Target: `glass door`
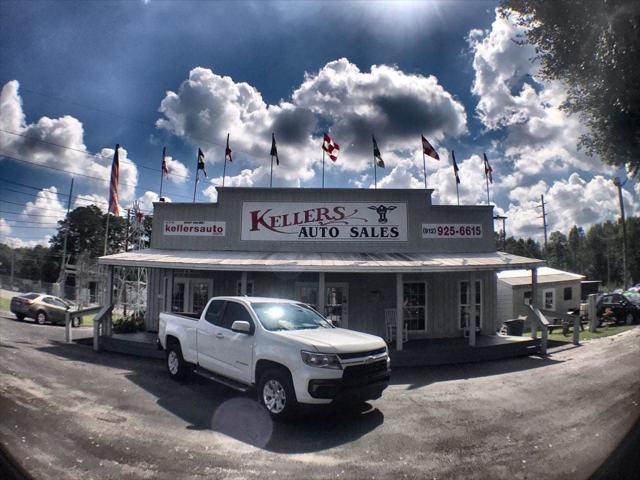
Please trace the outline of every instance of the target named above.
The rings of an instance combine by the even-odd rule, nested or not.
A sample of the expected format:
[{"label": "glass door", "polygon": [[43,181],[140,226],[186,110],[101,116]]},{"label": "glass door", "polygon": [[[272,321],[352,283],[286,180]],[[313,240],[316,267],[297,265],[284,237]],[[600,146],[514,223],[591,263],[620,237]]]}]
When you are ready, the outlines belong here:
[{"label": "glass door", "polygon": [[175,312],[195,313],[200,315],[212,295],[213,289],[213,280],[205,278],[192,278],[176,277],[174,280],[173,289],[171,310]]}]

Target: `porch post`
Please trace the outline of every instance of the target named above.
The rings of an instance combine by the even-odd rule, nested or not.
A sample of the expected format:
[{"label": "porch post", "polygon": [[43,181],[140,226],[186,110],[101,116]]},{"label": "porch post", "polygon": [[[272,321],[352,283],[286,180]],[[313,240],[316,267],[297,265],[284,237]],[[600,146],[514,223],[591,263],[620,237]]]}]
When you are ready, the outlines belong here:
[{"label": "porch post", "polygon": [[326,295],[325,272],[319,272],[318,283],[318,303],[317,307],[319,312],[322,316],[326,316]]},{"label": "porch post", "polygon": [[472,271],[469,276],[469,290],[468,292],[469,296],[468,301],[470,310],[469,317],[469,322],[467,326],[469,330],[469,345],[473,347],[476,345],[476,304],[475,300],[476,296],[475,280],[475,276]]},{"label": "porch post", "polygon": [[403,312],[404,302],[403,281],[403,277],[402,273],[396,273],[396,323],[397,321],[396,330],[396,350],[400,352],[403,348],[403,337],[404,323]]},{"label": "porch post", "polygon": [[[537,292],[538,288],[537,275],[537,267],[532,267],[531,272],[531,283],[532,287],[531,294],[531,298],[530,302],[532,307],[537,307]],[[531,327],[531,338],[536,339],[537,337],[537,320],[533,320],[529,322]],[[529,315],[534,315],[534,313],[529,313]]]},{"label": "porch post", "polygon": [[247,274],[246,270],[241,272],[240,289],[240,295],[245,296],[247,293]]}]

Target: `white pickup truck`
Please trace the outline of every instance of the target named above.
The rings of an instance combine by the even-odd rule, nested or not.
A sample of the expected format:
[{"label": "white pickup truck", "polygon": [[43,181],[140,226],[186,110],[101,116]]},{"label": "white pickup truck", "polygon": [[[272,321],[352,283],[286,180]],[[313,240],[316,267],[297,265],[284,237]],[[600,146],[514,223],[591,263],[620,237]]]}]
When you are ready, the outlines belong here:
[{"label": "white pickup truck", "polygon": [[361,401],[379,398],[389,382],[390,362],[386,343],[379,337],[350,330],[337,328],[306,304],[290,300],[253,297],[215,297],[210,300],[200,316],[176,313],[160,313],[159,344],[166,351],[167,369],[174,379],[183,379],[193,370],[205,376],[242,390],[257,387],[258,399],[274,418],[289,416],[299,403],[310,404],[325,404],[341,400],[354,400]]}]

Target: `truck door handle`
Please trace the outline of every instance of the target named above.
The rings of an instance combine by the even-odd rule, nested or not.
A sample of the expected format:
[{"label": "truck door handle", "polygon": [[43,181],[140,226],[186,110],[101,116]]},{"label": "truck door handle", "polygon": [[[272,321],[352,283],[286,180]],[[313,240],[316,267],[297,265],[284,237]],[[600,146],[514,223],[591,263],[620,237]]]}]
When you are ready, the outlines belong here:
[{"label": "truck door handle", "polygon": [[221,333],[216,333],[216,337],[219,338],[224,338],[224,335]]}]

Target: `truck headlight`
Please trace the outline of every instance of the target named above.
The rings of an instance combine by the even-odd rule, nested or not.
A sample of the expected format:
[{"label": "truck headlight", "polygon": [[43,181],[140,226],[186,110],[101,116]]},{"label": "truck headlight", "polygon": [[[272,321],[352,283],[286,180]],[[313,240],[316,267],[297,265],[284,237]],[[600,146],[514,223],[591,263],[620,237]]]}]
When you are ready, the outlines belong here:
[{"label": "truck headlight", "polygon": [[311,366],[322,368],[338,369],[342,369],[338,356],[334,354],[329,354],[306,351],[301,351],[301,356],[304,363]]}]

